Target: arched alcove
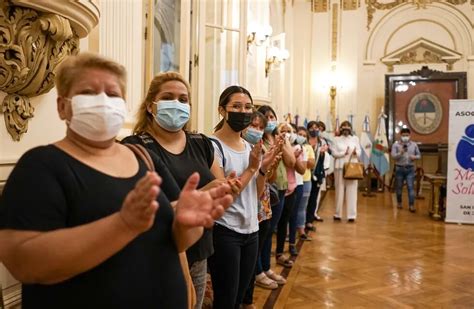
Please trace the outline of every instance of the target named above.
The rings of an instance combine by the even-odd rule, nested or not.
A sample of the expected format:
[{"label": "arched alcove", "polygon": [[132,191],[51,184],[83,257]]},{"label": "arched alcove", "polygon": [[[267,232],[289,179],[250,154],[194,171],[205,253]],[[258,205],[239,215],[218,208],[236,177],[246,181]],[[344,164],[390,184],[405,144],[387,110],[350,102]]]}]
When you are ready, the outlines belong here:
[{"label": "arched alcove", "polygon": [[371,32],[367,42],[364,58],[366,62],[378,62],[382,57],[395,50],[421,37],[425,39],[447,47],[456,51],[466,56],[472,55],[474,50],[472,36],[473,23],[464,13],[458,10],[455,6],[445,3],[434,3],[427,5],[427,9],[418,9],[411,4],[404,4],[394,9],[379,20]]}]

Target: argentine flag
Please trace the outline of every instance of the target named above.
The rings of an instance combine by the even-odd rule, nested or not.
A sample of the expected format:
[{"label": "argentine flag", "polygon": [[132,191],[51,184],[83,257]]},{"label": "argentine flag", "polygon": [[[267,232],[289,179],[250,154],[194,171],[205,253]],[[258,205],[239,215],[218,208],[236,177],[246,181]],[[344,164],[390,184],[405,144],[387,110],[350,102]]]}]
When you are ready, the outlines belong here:
[{"label": "argentine flag", "polygon": [[[326,127],[326,131],[321,133],[321,137],[323,137],[327,142],[330,149],[335,146],[334,145],[334,136],[332,120],[331,114],[329,112],[327,119]],[[334,169],[334,160],[333,156],[330,156],[329,168],[326,171],[326,175],[329,175],[333,173]]]},{"label": "argentine flag", "polygon": [[373,143],[371,156],[370,160],[373,164],[375,168],[381,176],[388,172],[389,168],[388,142],[387,140],[385,122],[385,118],[387,117],[382,110],[381,114],[379,116],[379,120],[378,125]]},{"label": "argentine flag", "polygon": [[364,165],[364,167],[366,170],[370,163],[371,154],[372,152],[373,138],[370,132],[370,124],[368,115],[366,115],[363,124],[363,129],[361,133],[360,139],[361,155],[361,160]]}]

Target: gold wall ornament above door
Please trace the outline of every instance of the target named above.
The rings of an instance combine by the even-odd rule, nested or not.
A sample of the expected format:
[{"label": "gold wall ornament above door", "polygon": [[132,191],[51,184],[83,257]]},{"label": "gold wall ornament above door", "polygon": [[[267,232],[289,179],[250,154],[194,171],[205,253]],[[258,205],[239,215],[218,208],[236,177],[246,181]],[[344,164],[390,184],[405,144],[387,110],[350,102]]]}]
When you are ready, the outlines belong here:
[{"label": "gold wall ornament above door", "polygon": [[[14,141],[19,141],[28,128],[28,120],[34,116],[34,109],[30,102],[30,98],[46,93],[54,87],[54,70],[68,55],[77,54],[79,47],[79,36],[75,30],[80,29],[82,35],[88,34],[80,27],[72,28],[69,20],[62,15],[49,13],[46,9],[49,2],[43,2],[43,10],[36,10],[4,2],[0,3],[0,90],[7,93],[2,103],[1,110],[4,114],[6,128]],[[68,2],[63,2],[63,10],[67,11]],[[30,6],[36,2],[31,1]]]},{"label": "gold wall ornament above door", "polygon": [[[428,4],[435,3],[443,3],[441,2],[449,3],[453,5],[461,5],[465,4],[468,0],[395,0],[391,2],[380,2],[384,0],[365,0],[367,9],[367,30],[370,30],[370,27],[373,20],[374,14],[377,10],[390,10],[400,5],[405,4],[410,4],[415,5],[417,9],[426,9]],[[471,0],[471,4],[474,4],[474,0]]]}]

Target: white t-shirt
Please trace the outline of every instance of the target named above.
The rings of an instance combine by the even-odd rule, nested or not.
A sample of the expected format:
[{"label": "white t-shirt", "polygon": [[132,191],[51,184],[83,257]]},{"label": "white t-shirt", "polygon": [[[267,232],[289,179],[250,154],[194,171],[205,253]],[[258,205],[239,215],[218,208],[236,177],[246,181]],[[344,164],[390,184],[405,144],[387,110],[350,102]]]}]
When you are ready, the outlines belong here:
[{"label": "white t-shirt", "polygon": [[[259,227],[257,214],[258,208],[258,200],[257,193],[256,176],[254,176],[247,185],[235,199],[233,203],[225,212],[223,216],[216,221],[216,223],[236,232],[243,234],[250,234],[258,231]],[[239,176],[246,170],[249,164],[249,157],[252,147],[248,142],[244,141],[245,147],[245,151],[237,151],[229,147],[215,136],[211,136],[220,142],[225,158],[224,174],[227,176],[233,171]],[[221,168],[223,167],[222,152],[213,141],[215,156]]]},{"label": "white t-shirt", "polygon": [[[303,175],[299,174],[295,169],[295,176],[297,187],[298,185],[302,185],[304,184]],[[306,151],[303,148],[302,154],[296,159],[299,161],[303,161],[303,162],[308,160]],[[302,146],[300,145],[296,145],[292,148],[295,150],[298,149],[302,149]]]}]

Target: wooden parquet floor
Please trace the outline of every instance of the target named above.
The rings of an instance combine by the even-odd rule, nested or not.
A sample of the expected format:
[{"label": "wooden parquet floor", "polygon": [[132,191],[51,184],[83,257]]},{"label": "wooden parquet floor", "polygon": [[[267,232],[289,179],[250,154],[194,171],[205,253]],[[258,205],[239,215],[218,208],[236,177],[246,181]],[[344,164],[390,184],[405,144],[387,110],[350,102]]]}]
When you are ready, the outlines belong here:
[{"label": "wooden parquet floor", "polygon": [[[390,193],[380,193],[372,198],[363,197],[359,192],[357,223],[333,222],[332,217],[334,210],[334,191],[329,191],[323,201],[321,214],[325,221],[317,225],[317,232],[312,233],[313,240],[302,245],[300,253],[288,276],[288,283],[280,289],[272,292],[256,287],[254,300],[258,308],[290,308],[295,309],[318,308],[474,308],[474,226],[451,224],[447,224],[429,219],[427,208],[427,200],[417,200],[417,212],[413,214],[408,211],[406,205],[401,211],[396,209],[393,197]],[[283,268],[274,266],[280,274]]]}]

